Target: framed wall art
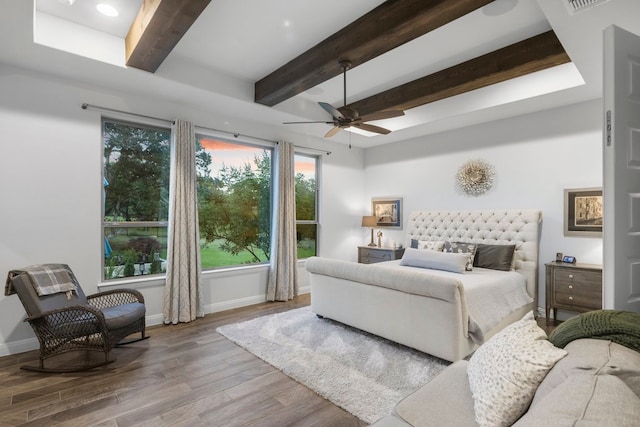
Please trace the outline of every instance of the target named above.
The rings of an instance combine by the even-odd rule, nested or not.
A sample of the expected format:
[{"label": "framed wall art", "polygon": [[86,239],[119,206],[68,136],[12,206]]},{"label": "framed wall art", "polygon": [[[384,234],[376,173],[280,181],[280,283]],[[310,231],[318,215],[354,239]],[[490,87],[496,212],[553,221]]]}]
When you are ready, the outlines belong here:
[{"label": "framed wall art", "polygon": [[372,198],[372,214],[376,219],[376,227],[384,227],[402,229],[402,198],[394,197],[381,197],[379,198]]},{"label": "framed wall art", "polygon": [[579,189],[564,189],[564,235],[578,237],[602,237],[603,213],[603,205],[602,188],[583,188]]}]

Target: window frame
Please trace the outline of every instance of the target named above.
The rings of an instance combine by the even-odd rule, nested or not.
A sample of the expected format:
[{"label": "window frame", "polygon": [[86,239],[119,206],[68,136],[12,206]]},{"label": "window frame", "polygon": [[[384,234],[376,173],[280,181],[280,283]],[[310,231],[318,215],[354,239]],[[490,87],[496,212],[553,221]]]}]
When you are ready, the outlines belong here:
[{"label": "window frame", "polygon": [[[315,220],[298,220],[296,217],[296,229],[298,225],[315,225],[316,229],[315,250],[315,254],[318,255],[320,246],[320,242],[319,235],[320,227],[319,214],[320,210],[319,206],[320,196],[319,198],[320,190],[320,178],[321,156],[316,154],[311,154],[307,152],[294,150],[294,156],[300,156],[312,158],[315,160],[315,195],[314,205],[315,209],[314,216]],[[300,260],[305,260],[308,258],[297,258]],[[294,170],[295,168],[295,159],[294,161]],[[295,170],[294,175],[295,177]]]},{"label": "window frame", "polygon": [[[101,201],[101,271],[100,282],[106,285],[114,284],[120,281],[139,281],[153,279],[159,279],[166,276],[166,272],[109,278],[105,277],[107,265],[105,255],[105,242],[107,238],[105,231],[110,228],[164,228],[168,237],[169,220],[147,221],[105,221],[106,205],[104,197],[105,191],[104,183],[106,178],[105,173],[104,131],[106,123],[112,123],[121,125],[166,132],[169,134],[168,142],[169,144],[169,169],[166,173],[171,176],[171,163],[170,159],[172,147],[172,127],[158,124],[153,124],[142,121],[136,121],[107,116],[102,116],[100,123],[101,147],[101,187],[103,194]],[[169,212],[166,213],[168,218]]]},{"label": "window frame", "polygon": [[[261,150],[266,150],[270,152],[270,174],[269,197],[270,206],[269,209],[269,240],[272,241],[271,235],[273,218],[274,202],[273,198],[274,194],[274,179],[275,143],[268,143],[266,140],[257,142],[242,135],[235,136],[232,138],[228,135],[213,131],[207,128],[196,128],[195,137],[197,143],[201,139],[206,139],[217,140],[229,144],[249,147]],[[202,256],[200,267],[203,273],[207,273],[218,272],[226,270],[232,270],[263,267],[270,263],[269,259],[259,262],[245,264],[241,263],[209,267],[202,266]]]}]

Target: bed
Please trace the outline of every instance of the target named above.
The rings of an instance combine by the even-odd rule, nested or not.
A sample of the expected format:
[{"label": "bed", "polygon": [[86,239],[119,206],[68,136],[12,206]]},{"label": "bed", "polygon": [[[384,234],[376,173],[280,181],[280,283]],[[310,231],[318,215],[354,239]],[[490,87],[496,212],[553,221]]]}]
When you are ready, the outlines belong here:
[{"label": "bed", "polygon": [[[420,211],[411,213],[408,222],[407,249],[402,260],[370,264],[361,264],[328,258],[314,257],[308,259],[305,265],[310,277],[312,311],[319,316],[334,320],[450,361],[456,361],[464,358],[495,333],[537,307],[538,244],[541,220],[540,210],[503,210],[465,211]],[[449,268],[430,269],[416,266],[411,257],[427,257],[427,266],[431,266],[431,257],[447,257],[459,264],[458,254],[439,255],[415,248],[437,246],[446,241],[449,249],[459,244],[471,244],[477,248],[501,249],[510,245],[515,246],[508,268],[501,271],[476,266],[470,271],[443,271]]]}]

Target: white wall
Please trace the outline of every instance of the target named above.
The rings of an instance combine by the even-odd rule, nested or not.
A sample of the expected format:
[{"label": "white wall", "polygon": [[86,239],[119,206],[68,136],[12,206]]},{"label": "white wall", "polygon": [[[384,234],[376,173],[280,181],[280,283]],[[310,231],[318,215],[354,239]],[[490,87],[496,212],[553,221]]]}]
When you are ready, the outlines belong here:
[{"label": "white wall", "polygon": [[[367,198],[382,196],[402,196],[404,204],[404,223],[412,210],[520,208],[534,208],[542,210],[543,218],[540,246],[539,291],[539,304],[544,307],[544,263],[554,261],[556,252],[577,256],[578,262],[602,264],[602,243],[600,238],[563,237],[563,200],[565,188],[602,187],[601,118],[601,101],[598,100],[428,136],[395,144],[365,150],[365,193]],[[495,184],[490,191],[478,197],[471,197],[459,192],[455,185],[455,176],[459,167],[469,159],[481,158],[495,166]],[[383,231],[389,240],[406,241],[405,231]]]},{"label": "white wall", "polygon": [[[102,151],[100,112],[80,109],[81,103],[95,104],[162,118],[185,118],[200,126],[213,127],[220,117],[163,99],[149,99],[130,93],[95,87],[0,64],[0,216],[0,274],[5,274],[11,269],[37,263],[58,262],[70,264],[87,294],[97,292],[101,276],[101,255]],[[333,154],[321,156],[321,205],[320,254],[327,256],[355,259],[355,249],[359,228],[354,229],[355,216],[361,215],[364,185],[362,180],[363,152],[319,138],[315,139],[292,134],[284,134],[268,127],[235,121],[233,131],[269,139],[283,139],[306,146],[330,150]],[[264,301],[266,292],[267,267],[262,266],[204,273],[205,310],[211,312]],[[25,313],[16,295],[5,297],[0,297],[0,355],[38,348],[29,324],[23,323]],[[162,321],[163,279],[135,283],[125,282],[117,285],[137,287],[145,296],[149,324],[156,324]],[[301,286],[308,286],[306,275],[301,274]]]},{"label": "white wall", "polygon": [[[602,252],[600,239],[566,238],[562,235],[563,188],[602,186],[600,101],[593,101],[578,105],[471,127],[366,150],[353,149],[325,140],[280,133],[276,129],[238,121],[231,130],[270,139],[285,139],[302,145],[330,150],[332,155],[322,155],[320,177],[320,255],[356,261],[356,246],[369,242],[369,230],[360,228],[360,217],[370,211],[370,198],[376,196],[402,196],[404,200],[404,222],[411,210],[428,209],[540,208],[544,215],[540,252],[541,263],[552,260],[557,251],[576,256],[580,262],[602,263]],[[185,118],[201,126],[215,127],[220,117],[163,99],[151,99],[110,89],[93,87],[0,64],[0,258],[0,274],[34,263],[61,262],[71,265],[87,293],[97,292],[100,277],[102,166],[100,113],[79,108],[85,102],[165,118]],[[204,273],[205,307],[210,312],[264,301],[267,267],[257,267]],[[17,296],[0,296],[0,355],[36,348],[36,343]],[[457,168],[465,161],[477,157],[484,158],[496,167],[496,184],[490,192],[480,197],[467,197],[455,191],[454,178]],[[143,292],[147,303],[149,324],[160,323],[162,316],[163,280],[132,284]],[[404,231],[388,230],[384,237],[404,242]],[[540,304],[544,303],[544,273],[540,267]],[[301,267],[301,287],[309,284]]]}]

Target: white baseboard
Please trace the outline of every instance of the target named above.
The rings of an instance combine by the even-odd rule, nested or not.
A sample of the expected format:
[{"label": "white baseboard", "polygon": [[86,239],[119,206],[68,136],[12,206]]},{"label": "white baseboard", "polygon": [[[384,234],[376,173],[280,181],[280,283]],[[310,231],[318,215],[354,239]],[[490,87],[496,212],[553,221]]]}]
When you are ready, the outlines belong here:
[{"label": "white baseboard", "polygon": [[[266,301],[266,295],[258,295],[206,305],[204,308],[205,314],[209,314],[228,310],[247,306],[261,303]],[[24,352],[34,350],[40,347],[36,337],[4,344],[0,344],[0,357]],[[147,326],[153,326],[163,324],[164,317],[162,313],[146,316],[145,322]],[[310,292],[310,286],[306,286],[299,289],[299,294],[306,294]]]},{"label": "white baseboard", "polygon": [[[266,295],[257,295],[221,302],[219,303],[209,304],[204,307],[205,314],[210,314],[233,309],[266,302]],[[151,315],[146,317],[146,324],[149,326],[159,325],[164,323],[164,317],[162,313]],[[299,288],[299,294],[306,294],[310,293],[310,286],[306,286]]]},{"label": "white baseboard", "polygon": [[[208,314],[219,312],[242,307],[258,304],[266,301],[266,295],[257,295],[255,296],[247,297],[218,303],[210,304],[205,306],[205,313]],[[310,286],[307,286],[299,288],[299,294],[305,294],[310,293]]]},{"label": "white baseboard", "polygon": [[39,343],[36,337],[12,342],[0,344],[0,357],[29,351],[39,349]]}]

